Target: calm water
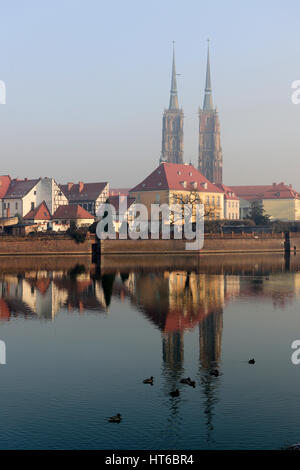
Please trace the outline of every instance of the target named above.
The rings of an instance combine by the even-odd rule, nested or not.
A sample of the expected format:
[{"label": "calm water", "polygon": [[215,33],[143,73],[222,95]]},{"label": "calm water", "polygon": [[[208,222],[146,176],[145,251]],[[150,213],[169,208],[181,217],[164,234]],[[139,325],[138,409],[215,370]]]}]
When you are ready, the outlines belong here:
[{"label": "calm water", "polygon": [[[292,258],[290,264],[278,255],[265,257],[205,258],[198,260],[129,260],[107,259],[101,269],[97,270],[85,259],[0,260],[0,338],[7,343],[7,365],[0,366],[0,448],[167,449],[277,449],[300,440],[300,367],[291,364],[291,342],[300,338],[300,259]],[[124,416],[121,424],[109,424],[105,418],[119,412]],[[196,388],[179,384],[180,378],[190,376],[196,380]],[[154,375],[154,386],[143,385],[142,379]],[[180,388],[180,398],[170,398],[169,391]],[[220,370],[220,377],[210,376],[211,368]],[[253,367],[247,363],[252,356],[258,361]]]}]

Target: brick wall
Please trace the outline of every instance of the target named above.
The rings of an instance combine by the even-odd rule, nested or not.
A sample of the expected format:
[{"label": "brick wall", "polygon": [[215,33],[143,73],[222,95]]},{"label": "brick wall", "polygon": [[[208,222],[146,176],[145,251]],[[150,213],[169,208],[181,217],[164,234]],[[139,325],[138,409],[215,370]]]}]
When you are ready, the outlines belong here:
[{"label": "brick wall", "polygon": [[[204,245],[201,253],[237,253],[284,252],[284,234],[259,234],[254,237],[250,234],[244,235],[222,235],[205,236]],[[103,240],[101,243],[101,253],[105,255],[117,253],[123,254],[136,253],[155,253],[153,254],[162,253],[186,253],[190,253],[185,250],[185,240]],[[300,233],[291,234],[291,252],[296,245],[297,251],[300,252]]]},{"label": "brick wall", "polygon": [[0,239],[0,255],[37,255],[42,254],[47,255],[62,254],[87,254],[91,253],[91,242],[89,238],[83,243],[77,244],[74,240],[67,236],[57,236],[49,237],[51,236],[25,237],[1,236]]}]

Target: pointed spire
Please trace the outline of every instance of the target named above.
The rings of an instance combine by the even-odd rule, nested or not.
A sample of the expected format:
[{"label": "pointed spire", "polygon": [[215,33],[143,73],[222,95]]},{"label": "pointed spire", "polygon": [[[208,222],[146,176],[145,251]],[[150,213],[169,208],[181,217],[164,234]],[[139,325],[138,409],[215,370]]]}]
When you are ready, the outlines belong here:
[{"label": "pointed spire", "polygon": [[205,86],[205,94],[204,99],[203,110],[213,110],[213,105],[212,92],[211,83],[210,64],[209,43],[209,38],[208,40],[207,61],[206,79]]},{"label": "pointed spire", "polygon": [[173,54],[172,73],[171,86],[170,95],[169,110],[178,109],[179,109],[177,91],[176,71],[175,62],[175,53],[174,40],[173,43]]}]

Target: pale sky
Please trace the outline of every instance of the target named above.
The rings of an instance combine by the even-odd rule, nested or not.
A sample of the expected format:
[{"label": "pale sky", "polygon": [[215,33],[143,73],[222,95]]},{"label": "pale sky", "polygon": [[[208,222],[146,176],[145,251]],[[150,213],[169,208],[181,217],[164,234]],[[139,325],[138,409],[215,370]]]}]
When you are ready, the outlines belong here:
[{"label": "pale sky", "polygon": [[300,164],[299,145],[300,106],[291,103],[291,83],[300,78],[300,0],[226,0],[203,1],[151,0],[110,0],[0,0],[0,79],[6,83],[6,105],[0,105],[0,143],[1,161],[0,174],[9,174],[13,177],[53,176],[58,182],[77,181],[109,181],[111,186],[133,187],[158,165],[161,149],[162,112],[168,106],[171,75],[172,41],[175,40],[178,93],[180,106],[184,109],[184,147],[185,161],[197,165],[198,131],[198,106],[202,106],[205,75],[207,36],[211,41],[211,64],[213,97],[220,114],[225,184],[266,184],[283,181],[300,190]]}]

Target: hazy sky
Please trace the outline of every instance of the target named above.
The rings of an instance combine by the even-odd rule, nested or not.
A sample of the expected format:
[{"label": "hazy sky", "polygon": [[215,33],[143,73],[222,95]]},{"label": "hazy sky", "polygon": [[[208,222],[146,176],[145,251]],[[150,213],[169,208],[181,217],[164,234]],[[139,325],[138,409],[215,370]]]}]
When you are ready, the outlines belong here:
[{"label": "hazy sky", "polygon": [[211,38],[211,60],[213,95],[220,114],[224,167],[224,182],[228,184],[262,184],[282,181],[293,184],[300,192],[300,160],[299,149],[300,106],[291,103],[291,82],[300,78],[300,0],[216,0],[212,1],[190,0],[121,0],[116,1],[86,0],[0,0],[0,80],[5,81],[7,89],[7,105],[0,105],[0,142],[1,162],[0,173],[18,177],[52,176],[60,182],[108,180],[112,186],[133,186],[157,166],[161,150],[162,112],[168,106],[171,75],[172,41],[176,43],[179,101],[184,111],[184,141],[185,161],[197,162],[198,132],[198,108],[203,102],[207,37]]}]

